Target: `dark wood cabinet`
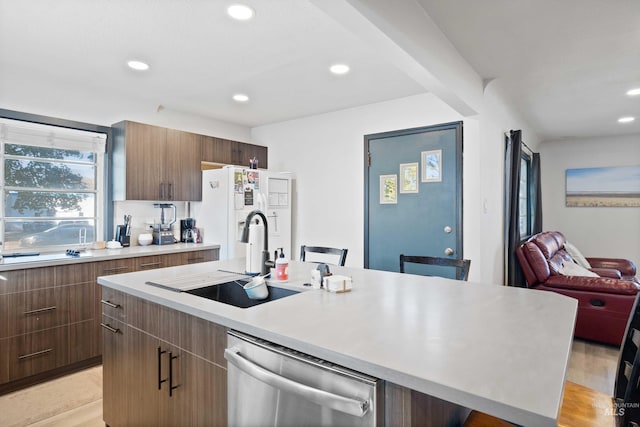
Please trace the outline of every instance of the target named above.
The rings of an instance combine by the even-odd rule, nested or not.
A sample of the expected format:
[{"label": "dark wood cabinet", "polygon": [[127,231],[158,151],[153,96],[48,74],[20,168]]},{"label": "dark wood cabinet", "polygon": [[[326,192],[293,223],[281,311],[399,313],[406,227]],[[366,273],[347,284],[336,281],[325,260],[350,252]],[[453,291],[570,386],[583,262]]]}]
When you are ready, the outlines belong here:
[{"label": "dark wood cabinet", "polygon": [[165,172],[165,178],[169,184],[168,191],[168,200],[174,200],[197,201],[202,199],[201,149],[203,136],[197,134],[170,129],[167,129],[167,142]]},{"label": "dark wood cabinet", "polygon": [[201,154],[202,161],[223,164],[234,164],[234,158],[233,154],[236,150],[236,147],[240,142],[209,136],[205,136],[202,145],[202,156]]},{"label": "dark wood cabinet", "polygon": [[209,322],[130,295],[126,295],[104,288],[112,299],[125,300],[123,317],[127,319],[126,323],[111,318],[105,313],[103,319],[104,329],[103,376],[104,380],[103,413],[105,423],[109,425],[146,425],[163,426],[186,425],[226,426],[226,364],[222,364],[224,347],[225,328]]},{"label": "dark wood cabinet", "polygon": [[8,338],[0,339],[0,383],[6,383],[54,369],[68,364],[68,325],[15,336]]},{"label": "dark wood cabinet", "polygon": [[252,144],[244,143],[240,143],[236,148],[237,150],[234,164],[248,167],[250,159],[256,158],[258,161],[258,167],[264,169],[268,169],[267,147]]},{"label": "dark wood cabinet", "polygon": [[182,256],[183,258],[181,264],[191,264],[205,262],[214,261],[219,259],[219,249],[211,249],[213,250],[208,250],[188,252],[183,253]]},{"label": "dark wood cabinet", "polygon": [[128,121],[113,124],[114,135],[113,156],[113,194],[115,200],[187,201],[201,200],[201,152],[202,136],[196,134]]},{"label": "dark wood cabinet", "polygon": [[125,121],[113,125],[114,142],[113,147],[113,195],[115,200],[165,200],[163,196],[167,190],[164,176],[167,136],[164,128],[129,121]]},{"label": "dark wood cabinet", "polygon": [[[126,323],[125,309],[127,305],[125,294],[97,285],[96,277],[214,260],[218,260],[218,249],[204,249],[194,251],[64,265],[8,271],[1,274],[6,280],[0,280],[0,394],[14,390],[24,385],[43,380],[57,369],[73,370],[99,363],[104,351],[102,335],[104,329],[101,313],[118,322]],[[157,321],[154,331],[158,330]],[[150,318],[158,319],[157,315]]]},{"label": "dark wood cabinet", "polygon": [[267,147],[219,138],[205,136],[202,143],[202,161],[220,164],[229,164],[249,167],[249,160],[255,158],[258,160],[258,168],[268,169],[268,151]]},{"label": "dark wood cabinet", "polygon": [[134,425],[127,420],[126,416],[129,411],[129,406],[133,404],[121,390],[131,387],[135,387],[135,383],[128,378],[129,372],[123,368],[127,366],[129,356],[127,343],[129,336],[129,332],[124,323],[110,317],[102,315],[103,362],[103,395],[112,396],[107,400],[103,400],[103,416],[109,426],[117,426]]},{"label": "dark wood cabinet", "polygon": [[230,164],[248,167],[250,159],[257,158],[258,167],[264,169],[268,168],[268,148],[263,146],[155,126],[129,121],[123,121],[113,125],[113,200],[187,201],[198,201],[202,199],[202,161],[224,165]]}]

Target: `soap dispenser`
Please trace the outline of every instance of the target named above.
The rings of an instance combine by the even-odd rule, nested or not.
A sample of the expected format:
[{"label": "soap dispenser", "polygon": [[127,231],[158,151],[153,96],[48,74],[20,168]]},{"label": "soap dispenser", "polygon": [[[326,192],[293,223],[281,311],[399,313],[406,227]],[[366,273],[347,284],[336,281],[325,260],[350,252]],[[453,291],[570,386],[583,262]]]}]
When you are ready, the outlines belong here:
[{"label": "soap dispenser", "polygon": [[276,266],[276,281],[288,281],[288,259],[286,259],[282,248],[277,248],[280,252],[278,258],[277,256],[275,264]]}]

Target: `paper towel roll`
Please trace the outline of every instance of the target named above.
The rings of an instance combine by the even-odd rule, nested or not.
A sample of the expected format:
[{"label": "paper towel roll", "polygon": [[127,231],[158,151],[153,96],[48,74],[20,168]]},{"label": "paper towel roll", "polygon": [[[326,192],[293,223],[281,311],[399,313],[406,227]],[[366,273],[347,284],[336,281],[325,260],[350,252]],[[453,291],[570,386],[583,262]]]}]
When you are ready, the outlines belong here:
[{"label": "paper towel roll", "polygon": [[246,249],[246,265],[245,269],[247,273],[259,274],[262,270],[262,252],[264,245],[264,225],[260,223],[252,223],[249,227],[249,240]]}]

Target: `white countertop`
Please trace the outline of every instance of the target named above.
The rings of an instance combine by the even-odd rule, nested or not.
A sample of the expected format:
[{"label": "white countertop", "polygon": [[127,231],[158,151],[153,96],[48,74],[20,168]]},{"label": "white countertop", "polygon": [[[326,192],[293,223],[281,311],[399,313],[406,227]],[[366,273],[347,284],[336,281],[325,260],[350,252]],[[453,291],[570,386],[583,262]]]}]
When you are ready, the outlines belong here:
[{"label": "white countertop", "polygon": [[305,288],[301,284],[309,281],[314,264],[290,262],[288,283],[276,285],[305,291],[279,300],[244,309],[191,295],[143,284],[148,280],[160,280],[224,270],[243,271],[245,260],[227,260],[97,278],[98,283],[211,321],[421,392],[527,426],[555,426],[562,398],[563,387],[570,354],[578,301],[555,293],[526,289],[455,281],[441,278],[332,266],[332,272],[353,277],[353,292],[340,294]]},{"label": "white countertop", "polygon": [[0,260],[0,271],[7,271],[19,269],[44,267],[85,262],[89,262],[145,256],[194,251],[220,248],[220,244],[180,243],[175,244],[138,246],[132,246],[124,248],[114,249],[89,250],[83,251],[79,257],[67,256],[64,252],[54,253],[43,253],[39,255],[32,256],[4,257]]}]

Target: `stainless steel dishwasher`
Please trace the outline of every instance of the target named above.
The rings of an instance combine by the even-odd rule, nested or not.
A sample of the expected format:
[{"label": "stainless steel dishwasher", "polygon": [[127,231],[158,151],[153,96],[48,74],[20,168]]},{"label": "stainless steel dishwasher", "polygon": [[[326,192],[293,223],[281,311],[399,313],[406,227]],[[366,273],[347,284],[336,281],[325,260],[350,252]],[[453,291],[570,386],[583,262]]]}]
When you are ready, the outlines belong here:
[{"label": "stainless steel dishwasher", "polygon": [[383,381],[365,375],[266,341],[234,331],[229,331],[225,356],[228,362],[228,425],[233,427],[272,426],[374,426],[383,424]]}]

